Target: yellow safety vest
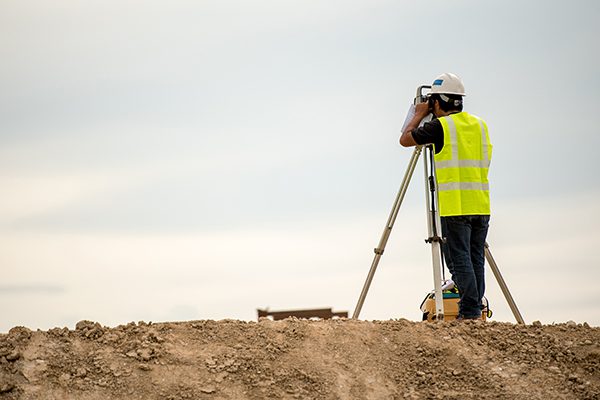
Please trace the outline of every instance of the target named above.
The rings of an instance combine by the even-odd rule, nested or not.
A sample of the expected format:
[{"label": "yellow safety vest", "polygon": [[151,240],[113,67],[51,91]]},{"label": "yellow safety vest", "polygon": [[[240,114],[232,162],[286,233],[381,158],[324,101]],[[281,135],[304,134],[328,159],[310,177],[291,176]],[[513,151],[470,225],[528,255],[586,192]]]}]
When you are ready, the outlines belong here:
[{"label": "yellow safety vest", "polygon": [[443,128],[444,138],[444,145],[441,151],[434,155],[439,204],[440,216],[475,215],[490,215],[490,209],[488,172],[492,154],[492,146],[490,142],[487,126],[483,120],[465,112],[462,112],[439,118]]}]

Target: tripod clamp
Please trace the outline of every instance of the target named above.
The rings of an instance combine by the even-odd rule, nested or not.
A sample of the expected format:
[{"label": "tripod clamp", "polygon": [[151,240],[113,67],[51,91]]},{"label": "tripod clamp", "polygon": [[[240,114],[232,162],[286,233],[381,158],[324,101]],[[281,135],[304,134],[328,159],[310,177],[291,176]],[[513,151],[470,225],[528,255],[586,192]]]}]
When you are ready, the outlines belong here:
[{"label": "tripod clamp", "polygon": [[446,238],[442,237],[438,235],[434,235],[426,239],[425,240],[426,243],[430,244],[435,242],[436,243],[446,243]]}]

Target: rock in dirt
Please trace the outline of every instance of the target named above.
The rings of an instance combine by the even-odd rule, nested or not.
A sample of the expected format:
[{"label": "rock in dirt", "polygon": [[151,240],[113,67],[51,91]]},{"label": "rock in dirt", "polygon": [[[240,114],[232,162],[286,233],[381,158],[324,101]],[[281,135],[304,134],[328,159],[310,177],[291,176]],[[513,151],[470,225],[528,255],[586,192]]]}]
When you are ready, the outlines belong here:
[{"label": "rock in dirt", "polygon": [[0,398],[4,398],[1,395],[6,393],[13,392],[16,388],[16,384],[11,375],[4,371],[0,371],[0,393]]},{"label": "rock in dirt", "polygon": [[212,386],[208,386],[200,389],[201,392],[203,393],[210,394],[215,392],[217,390]]},{"label": "rock in dirt", "polygon": [[16,350],[14,350],[7,355],[5,357],[7,361],[12,362],[18,360],[20,356],[19,352]]}]

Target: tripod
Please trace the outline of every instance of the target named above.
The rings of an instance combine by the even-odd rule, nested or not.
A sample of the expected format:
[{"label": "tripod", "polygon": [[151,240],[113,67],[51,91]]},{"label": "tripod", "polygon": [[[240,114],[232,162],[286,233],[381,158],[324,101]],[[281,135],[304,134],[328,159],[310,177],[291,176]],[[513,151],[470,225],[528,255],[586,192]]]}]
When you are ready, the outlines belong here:
[{"label": "tripod", "polygon": [[[409,184],[424,147],[428,155],[424,159],[424,166],[426,199],[428,230],[429,237],[425,241],[431,245],[435,296],[436,320],[444,320],[444,311],[442,289],[442,274],[443,270],[441,246],[443,239],[440,234],[441,223],[437,205],[437,195],[435,178],[434,150],[432,145],[416,146],[412,155],[382,235],[378,245],[374,250],[375,255],[357,304],[352,316],[353,320],[358,318],[380,260],[383,254]],[[485,242],[485,257],[517,322],[524,325],[524,321],[492,255],[488,244]],[[427,86],[422,86],[417,89],[417,97],[414,102],[424,101],[421,92]]]}]

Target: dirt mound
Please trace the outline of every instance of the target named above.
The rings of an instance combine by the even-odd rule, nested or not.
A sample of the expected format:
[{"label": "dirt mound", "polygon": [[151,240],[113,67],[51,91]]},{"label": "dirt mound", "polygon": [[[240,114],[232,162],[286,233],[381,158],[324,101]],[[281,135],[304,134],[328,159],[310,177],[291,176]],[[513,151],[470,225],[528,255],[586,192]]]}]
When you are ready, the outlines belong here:
[{"label": "dirt mound", "polygon": [[136,323],[110,328],[88,321],[80,321],[74,330],[55,328],[46,332],[17,327],[0,336],[0,399],[173,399],[524,399],[600,399],[600,328],[572,323],[543,326],[539,323],[527,326],[502,323],[473,321],[444,323],[426,323],[401,320],[371,322],[348,320],[313,321],[289,319],[282,321],[245,322],[229,320],[170,323]]}]

